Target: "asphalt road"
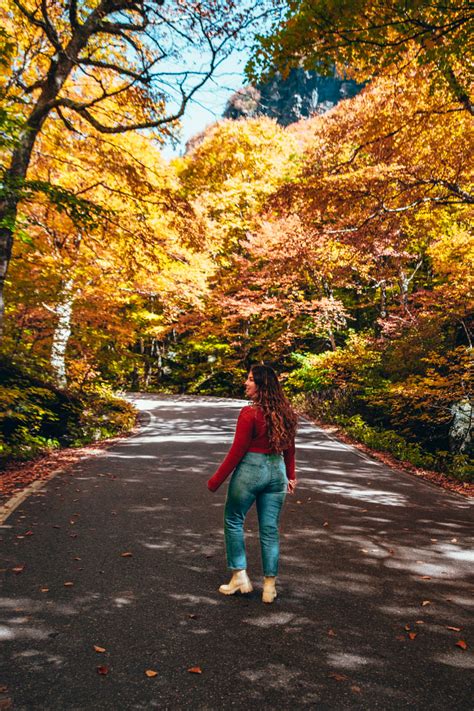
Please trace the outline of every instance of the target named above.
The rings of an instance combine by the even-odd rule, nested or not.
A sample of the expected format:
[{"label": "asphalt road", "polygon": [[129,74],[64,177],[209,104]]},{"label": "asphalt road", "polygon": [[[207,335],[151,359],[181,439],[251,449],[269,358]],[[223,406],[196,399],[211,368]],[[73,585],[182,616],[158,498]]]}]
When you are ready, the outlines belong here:
[{"label": "asphalt road", "polygon": [[[472,598],[468,577],[472,569],[471,510],[469,502],[408,475],[397,473],[334,439],[308,422],[302,421],[297,442],[298,493],[288,497],[283,511],[279,596],[273,605],[262,605],[256,514],[248,517],[247,536],[250,574],[257,588],[250,596],[223,597],[216,590],[226,579],[222,524],[226,484],[214,495],[207,491],[206,482],[228,449],[241,402],[208,398],[146,396],[134,398],[144,417],[141,431],[94,458],[85,459],[29,497],[1,527],[2,578],[0,635],[3,650],[0,677],[0,707],[17,711],[183,709],[427,709],[431,711],[472,708],[473,633],[468,628]],[[461,640],[469,644],[466,651],[455,644]],[[158,672],[147,678],[146,670]]]}]

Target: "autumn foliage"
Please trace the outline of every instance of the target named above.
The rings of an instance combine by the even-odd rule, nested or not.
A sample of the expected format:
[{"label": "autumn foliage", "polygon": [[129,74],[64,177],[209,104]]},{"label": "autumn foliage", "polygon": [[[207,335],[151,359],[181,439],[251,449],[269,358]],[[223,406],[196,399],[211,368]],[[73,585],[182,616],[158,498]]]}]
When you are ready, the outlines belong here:
[{"label": "autumn foliage", "polygon": [[[473,126],[457,49],[467,23],[454,7],[449,9],[453,28],[419,40],[403,38],[411,24],[397,24],[402,41],[394,51],[396,36],[382,36],[378,70],[366,45],[340,46],[330,62],[350,63],[367,84],[358,96],[340,103],[329,112],[283,128],[268,118],[217,122],[194,139],[186,156],[167,163],[161,156],[156,134],[132,132],[104,135],[81,116],[75,117],[79,131],[65,132],[62,117],[49,120],[37,141],[29,170],[30,181],[19,202],[15,244],[6,292],[7,314],[4,353],[60,385],[82,391],[100,386],[185,392],[241,395],[241,381],[249,363],[265,360],[277,366],[297,403],[320,419],[340,423],[357,438],[407,460],[468,478],[472,453],[472,323],[474,252],[472,237]],[[302,59],[292,28],[311,23],[311,3],[298,3],[299,13],[261,46],[260,62]],[[313,62],[321,57],[320,30],[312,24]],[[353,2],[333,21],[352,22]],[[3,118],[14,143],[15,127],[11,113]],[[120,111],[126,115],[130,96],[120,97]],[[107,97],[108,110],[115,111],[114,97]],[[384,3],[389,13],[397,3]]]}]

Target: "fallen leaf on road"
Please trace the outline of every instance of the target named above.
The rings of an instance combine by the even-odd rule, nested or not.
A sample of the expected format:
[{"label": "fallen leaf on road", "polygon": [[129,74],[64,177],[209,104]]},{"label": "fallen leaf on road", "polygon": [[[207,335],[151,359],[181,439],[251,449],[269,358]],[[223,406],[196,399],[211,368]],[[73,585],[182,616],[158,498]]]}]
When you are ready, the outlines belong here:
[{"label": "fallen leaf on road", "polygon": [[187,616],[192,619],[196,619],[197,617],[197,615],[193,613],[191,613]]},{"label": "fallen leaf on road", "polygon": [[12,700],[9,698],[5,698],[0,700],[0,709],[3,710],[13,708],[12,704]]},{"label": "fallen leaf on road", "polygon": [[420,580],[421,579],[431,579],[431,576],[424,575],[426,576],[421,576]]},{"label": "fallen leaf on road", "polygon": [[146,670],[145,673],[147,676],[148,677],[150,678],[154,677],[158,675],[158,672],[154,670]]},{"label": "fallen leaf on road", "polygon": [[6,693],[8,691],[8,687],[6,685],[2,685],[1,687],[0,685],[0,693]]},{"label": "fallen leaf on road", "polygon": [[202,671],[200,667],[192,667],[187,670],[187,671],[191,673],[200,674],[202,674]]},{"label": "fallen leaf on road", "polygon": [[361,549],[362,552],[366,554],[369,552],[368,549]]},{"label": "fallen leaf on road", "polygon": [[97,669],[97,673],[101,675],[105,675],[108,674],[109,670],[107,666],[98,666]]},{"label": "fallen leaf on road", "polygon": [[74,585],[74,583],[70,581],[66,581],[68,582],[64,582],[64,586],[69,587]]},{"label": "fallen leaf on road", "polygon": [[460,632],[462,629],[463,628],[452,626],[446,626],[446,629],[453,631]]},{"label": "fallen leaf on road", "polygon": [[106,650],[106,649],[96,645],[93,646],[93,647],[96,652],[100,653],[104,653]]},{"label": "fallen leaf on road", "polygon": [[336,634],[334,630],[333,629],[329,629],[327,633],[329,637],[330,636],[336,636]]},{"label": "fallen leaf on road", "polygon": [[325,527],[329,526],[329,522],[327,521],[326,520],[323,524],[323,527]]},{"label": "fallen leaf on road", "polygon": [[22,573],[24,571],[25,567],[25,565],[21,565],[13,568],[12,567],[12,572],[14,572],[16,574]]},{"label": "fallen leaf on road", "polygon": [[62,527],[58,525],[54,525],[51,527],[58,529],[59,529]]},{"label": "fallen leaf on road", "polygon": [[33,531],[29,530],[23,535],[28,536],[29,536],[33,535]]},{"label": "fallen leaf on road", "polygon": [[463,640],[460,640],[456,642],[456,646],[460,647],[461,649],[466,650],[468,647],[467,643]]},{"label": "fallen leaf on road", "polygon": [[451,539],[452,544],[453,543],[457,543],[458,542],[456,538],[455,538]]},{"label": "fallen leaf on road", "polygon": [[351,691],[355,693],[361,693],[361,688],[359,686],[353,685],[355,686],[351,686]]},{"label": "fallen leaf on road", "polygon": [[431,601],[427,600],[425,600],[421,602],[422,606],[425,606],[431,604]]},{"label": "fallen leaf on road", "polygon": [[410,632],[409,631],[408,636],[411,640],[413,640],[417,637],[417,633],[415,632]]},{"label": "fallen leaf on road", "polygon": [[40,592],[49,592],[49,588],[44,587],[46,588],[42,588],[41,587]]},{"label": "fallen leaf on road", "polygon": [[132,557],[132,553],[130,552],[125,552],[121,554],[121,557]]},{"label": "fallen leaf on road", "polygon": [[327,675],[330,677],[336,680],[337,681],[344,681],[348,679],[348,678],[346,675],[335,672],[331,672]]},{"label": "fallen leaf on road", "polygon": [[414,623],[417,624],[424,624],[424,621],[420,620],[418,620]]},{"label": "fallen leaf on road", "polygon": [[406,624],[404,628],[406,631],[410,631],[411,627],[410,629],[410,625]]}]

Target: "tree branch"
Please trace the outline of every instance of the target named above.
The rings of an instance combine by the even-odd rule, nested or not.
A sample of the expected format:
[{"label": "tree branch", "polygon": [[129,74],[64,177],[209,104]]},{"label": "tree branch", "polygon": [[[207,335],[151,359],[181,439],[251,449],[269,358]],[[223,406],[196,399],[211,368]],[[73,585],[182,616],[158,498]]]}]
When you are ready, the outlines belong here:
[{"label": "tree branch", "polygon": [[142,83],[146,84],[150,82],[152,78],[148,73],[148,69],[153,65],[151,65],[142,72],[137,72],[115,64],[99,60],[95,60],[79,57],[77,61],[79,65],[91,66],[104,69],[108,69],[122,75],[129,76]]},{"label": "tree branch", "polygon": [[71,26],[73,30],[77,30],[79,26],[77,11],[77,0],[69,0],[69,18]]},{"label": "tree branch", "polygon": [[57,32],[49,17],[47,7],[46,0],[41,0],[41,11],[44,21],[44,30],[48,38],[51,43],[56,49],[61,50],[62,48]]}]

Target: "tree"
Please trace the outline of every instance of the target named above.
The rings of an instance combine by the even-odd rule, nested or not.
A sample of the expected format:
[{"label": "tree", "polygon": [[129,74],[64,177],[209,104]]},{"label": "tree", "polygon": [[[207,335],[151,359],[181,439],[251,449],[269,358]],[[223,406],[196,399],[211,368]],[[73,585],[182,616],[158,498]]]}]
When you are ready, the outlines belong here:
[{"label": "tree", "polygon": [[[45,0],[40,5],[31,0],[11,0],[0,13],[1,22],[11,36],[18,37],[17,52],[7,83],[6,104],[22,108],[24,126],[18,141],[6,158],[0,202],[0,331],[3,324],[3,288],[11,255],[18,205],[21,199],[35,143],[49,117],[55,115],[62,121],[67,131],[81,130],[85,125],[97,132],[111,134],[140,129],[155,130],[155,135],[162,138],[172,131],[193,95],[213,74],[232,40],[264,12],[264,8],[253,11],[247,7],[239,10],[233,0],[217,0],[210,6],[192,2],[172,3],[167,10],[162,0],[149,4],[141,0],[97,0],[93,2]],[[205,60],[202,68],[196,67],[196,52]]]},{"label": "tree", "polygon": [[[28,362],[35,362],[52,374],[58,385],[80,382],[85,373],[99,377],[115,369],[114,360],[122,359],[122,369],[126,371],[123,354],[138,339],[164,331],[175,310],[188,302],[197,303],[208,268],[206,259],[190,247],[185,246],[181,234],[192,244],[200,227],[192,210],[177,193],[178,183],[173,172],[149,137],[133,132],[109,136],[89,136],[87,141],[78,141],[73,134],[65,134],[60,121],[52,119],[38,139],[30,168],[40,182],[53,184],[60,180],[65,191],[73,191],[101,215],[96,225],[75,220],[67,204],[60,210],[41,193],[33,192],[24,198],[19,211],[19,231],[13,253],[11,276],[7,284],[10,317],[5,329],[5,347],[18,356],[28,353]],[[153,309],[146,310],[146,300],[153,301]],[[131,355],[132,364],[140,359]]]},{"label": "tree", "polygon": [[286,0],[287,11],[285,20],[275,26],[272,34],[261,38],[254,61],[249,64],[254,74],[258,69],[271,70],[276,65],[287,74],[291,67],[303,66],[308,69],[332,72],[334,63],[343,71],[355,71],[360,79],[372,78],[388,67],[395,66],[397,70],[408,63],[429,64],[432,70],[431,81],[438,82],[442,79],[449,87],[454,97],[473,115],[474,105],[469,90],[472,80],[472,42],[474,19],[474,6],[467,0],[418,0],[414,3],[402,0],[299,0]]}]

